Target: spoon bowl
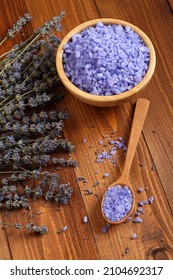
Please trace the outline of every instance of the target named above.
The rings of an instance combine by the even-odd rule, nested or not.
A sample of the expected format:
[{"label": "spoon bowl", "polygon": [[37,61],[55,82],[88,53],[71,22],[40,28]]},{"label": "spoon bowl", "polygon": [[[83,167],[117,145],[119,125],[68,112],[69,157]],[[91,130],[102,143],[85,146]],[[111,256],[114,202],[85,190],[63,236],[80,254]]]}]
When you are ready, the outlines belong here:
[{"label": "spoon bowl", "polygon": [[[118,224],[126,221],[127,219],[132,213],[134,209],[135,201],[135,194],[132,186],[130,182],[129,177],[130,170],[135,153],[136,149],[147,114],[149,106],[150,101],[143,98],[137,100],[133,121],[131,132],[129,140],[127,153],[124,168],[121,177],[116,181],[109,186],[102,199],[101,208],[102,214],[104,218],[108,223],[113,224]],[[116,196],[115,198],[110,195],[111,191],[112,193],[116,190]],[[119,213],[122,218],[115,219]],[[122,199],[124,199],[124,206],[122,203]],[[110,219],[109,217],[112,213],[113,215]],[[122,198],[126,195],[126,199]],[[118,187],[119,185],[123,188]],[[124,215],[123,213],[124,210]]]},{"label": "spoon bowl", "polygon": [[[131,215],[134,209],[135,201],[135,195],[132,187],[130,183],[131,182],[129,182],[125,184],[123,180],[119,180],[113,183],[113,184],[109,186],[103,197],[101,205],[102,213],[103,216],[106,221],[111,224],[119,224],[125,222]],[[133,199],[132,200],[131,207],[130,209],[124,217],[119,220],[114,221],[109,219],[107,215],[105,213],[103,209],[104,208],[104,204],[106,193],[112,189],[117,187],[118,186],[122,186],[122,188],[127,187],[130,191]]]}]

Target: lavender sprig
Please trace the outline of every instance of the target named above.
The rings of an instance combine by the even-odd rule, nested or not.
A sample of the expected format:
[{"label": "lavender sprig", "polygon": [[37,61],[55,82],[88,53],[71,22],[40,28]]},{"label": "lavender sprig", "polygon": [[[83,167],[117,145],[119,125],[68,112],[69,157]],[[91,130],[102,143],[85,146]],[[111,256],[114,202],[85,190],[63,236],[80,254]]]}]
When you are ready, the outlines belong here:
[{"label": "lavender sprig", "polygon": [[9,30],[8,28],[7,36],[0,42],[0,46],[9,38],[13,38],[15,34],[19,33],[22,27],[28,23],[30,22],[32,17],[31,17],[27,12],[24,16],[19,18],[15,24],[13,24],[13,25]]},{"label": "lavender sprig", "polygon": [[2,225],[2,228],[13,227],[17,229],[20,229],[22,227],[21,224],[17,223],[14,224],[10,223],[5,223],[0,221],[0,225]]},{"label": "lavender sprig", "polygon": [[47,233],[48,232],[48,228],[46,226],[42,225],[43,226],[37,226],[33,224],[35,223],[30,223],[26,225],[26,228],[28,232],[37,233],[42,235]]},{"label": "lavender sprig", "polygon": [[[45,225],[37,226],[33,223],[30,223],[26,225],[26,229],[28,232],[37,233],[41,235],[43,235],[47,233],[48,232],[48,228]],[[14,223],[16,224],[1,222],[0,220],[0,225],[2,225],[2,228],[13,227],[19,230],[23,227],[22,226],[20,223]]]}]

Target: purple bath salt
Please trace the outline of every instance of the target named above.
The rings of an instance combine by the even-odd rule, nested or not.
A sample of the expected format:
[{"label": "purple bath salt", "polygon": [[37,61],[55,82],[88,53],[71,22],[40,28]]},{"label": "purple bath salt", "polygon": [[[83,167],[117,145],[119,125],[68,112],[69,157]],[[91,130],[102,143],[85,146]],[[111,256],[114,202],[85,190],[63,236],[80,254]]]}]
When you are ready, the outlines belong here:
[{"label": "purple bath salt", "polygon": [[82,140],[83,145],[84,144],[87,143],[87,139],[85,138],[83,139]]},{"label": "purple bath salt", "polygon": [[105,173],[104,175],[103,173],[103,178],[107,178],[111,175],[109,173]]},{"label": "purple bath salt", "polygon": [[137,212],[144,214],[144,210],[143,207],[138,207],[137,210]]},{"label": "purple bath salt", "polygon": [[143,222],[142,218],[138,217],[136,217],[133,222],[136,223],[142,223]]},{"label": "purple bath salt", "polygon": [[133,201],[133,197],[131,191],[128,186],[115,185],[107,190],[105,194],[102,206],[102,210],[104,214],[105,218],[112,222],[117,222],[123,219],[128,214],[132,207]]},{"label": "purple bath salt", "polygon": [[143,206],[149,203],[148,200],[143,200],[138,203],[139,206]]},{"label": "purple bath salt", "polygon": [[100,22],[95,25],[97,26],[87,28],[80,33],[74,35],[69,42],[64,45],[63,61],[65,73],[72,83],[80,89],[88,93],[96,95],[107,96],[120,94],[136,86],[143,78],[148,70],[150,51],[138,34],[128,26],[114,25],[105,25]]},{"label": "purple bath salt", "polygon": [[135,233],[134,233],[131,235],[131,239],[135,239],[139,236]]},{"label": "purple bath salt", "polygon": [[83,222],[86,223],[88,223],[88,217],[86,216],[83,217]]},{"label": "purple bath salt", "polygon": [[152,196],[151,195],[148,199],[149,204],[153,204],[154,200],[154,197]]}]

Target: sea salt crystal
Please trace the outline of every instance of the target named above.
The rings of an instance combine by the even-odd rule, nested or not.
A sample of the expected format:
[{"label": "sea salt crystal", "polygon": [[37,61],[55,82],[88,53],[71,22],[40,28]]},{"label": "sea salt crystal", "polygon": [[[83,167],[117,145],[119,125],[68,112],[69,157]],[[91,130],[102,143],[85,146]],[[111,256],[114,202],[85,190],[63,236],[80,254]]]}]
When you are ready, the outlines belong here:
[{"label": "sea salt crystal", "polygon": [[66,226],[65,226],[61,229],[64,231],[65,231],[69,228]]},{"label": "sea salt crystal", "polygon": [[107,178],[111,175],[109,173],[105,173],[104,175],[103,173],[103,178]]},{"label": "sea salt crystal", "polygon": [[106,233],[108,230],[109,229],[105,226],[103,226],[101,230],[102,230],[102,233]]},{"label": "sea salt crystal", "polygon": [[153,204],[154,200],[154,197],[152,196],[151,195],[148,199],[148,203],[151,204]]},{"label": "sea salt crystal", "polygon": [[138,213],[140,213],[144,214],[144,210],[143,207],[138,207],[137,209]]},{"label": "sea salt crystal", "polygon": [[88,217],[86,216],[83,217],[83,222],[86,223],[88,223]]},{"label": "sea salt crystal", "polygon": [[82,142],[83,144],[87,143],[87,139],[83,138],[85,139],[82,139]]},{"label": "sea salt crystal", "polygon": [[131,237],[131,239],[135,239],[139,236],[135,233],[133,233]]},{"label": "sea salt crystal", "polygon": [[148,200],[143,200],[138,203],[139,206],[143,206],[149,203]]},{"label": "sea salt crystal", "polygon": [[143,222],[142,218],[138,217],[136,217],[133,222],[136,223],[142,223]]}]

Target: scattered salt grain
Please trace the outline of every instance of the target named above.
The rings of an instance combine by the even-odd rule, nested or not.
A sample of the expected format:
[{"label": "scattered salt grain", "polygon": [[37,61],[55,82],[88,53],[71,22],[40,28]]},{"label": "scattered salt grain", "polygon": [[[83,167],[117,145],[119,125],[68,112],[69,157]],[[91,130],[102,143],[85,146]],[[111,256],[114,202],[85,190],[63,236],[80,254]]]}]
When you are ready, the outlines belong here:
[{"label": "scattered salt grain", "polygon": [[131,237],[131,239],[135,239],[139,236],[135,233],[133,233]]},{"label": "scattered salt grain", "polygon": [[85,139],[82,139],[82,142],[83,144],[87,143],[87,139],[83,138]]},{"label": "scattered salt grain", "polygon": [[102,233],[106,233],[108,230],[109,229],[105,226],[103,226],[101,230],[102,230]]},{"label": "scattered salt grain", "polygon": [[103,173],[103,178],[107,178],[111,175],[109,173],[105,173],[104,175]]},{"label": "scattered salt grain", "polygon": [[110,221],[115,222],[119,221],[124,218],[128,214],[132,207],[133,199],[132,194],[128,186],[115,185],[114,187],[108,188],[104,196],[102,207],[102,210],[105,217],[107,219]]},{"label": "scattered salt grain", "polygon": [[135,223],[142,223],[143,222],[142,218],[138,217],[137,217],[132,221]]},{"label": "scattered salt grain", "polygon": [[148,200],[143,200],[138,203],[139,206],[143,206],[149,203]]},{"label": "scattered salt grain", "polygon": [[58,229],[57,232],[59,234],[60,234],[66,231],[68,228],[67,226],[63,226],[63,227]]},{"label": "scattered salt grain", "polygon": [[129,216],[125,222],[125,223],[129,223],[131,221],[132,217],[133,216]]},{"label": "scattered salt grain", "polygon": [[144,210],[143,207],[138,207],[137,210],[138,212],[144,214]]},{"label": "scattered salt grain", "polygon": [[88,223],[88,217],[86,216],[83,217],[83,222],[86,223]]},{"label": "scattered salt grain", "polygon": [[139,193],[143,192],[143,191],[142,187],[139,187],[138,190]]},{"label": "scattered salt grain", "polygon": [[148,199],[148,203],[151,204],[153,204],[154,200],[154,197],[152,196],[151,195]]},{"label": "scattered salt grain", "polygon": [[64,232],[69,228],[66,226],[65,226],[62,228]]},{"label": "scattered salt grain", "polygon": [[106,225],[102,227],[102,233],[106,233],[110,227],[111,225],[112,224],[108,223]]},{"label": "scattered salt grain", "polygon": [[135,215],[135,216],[139,216],[141,213],[140,212],[136,212]]}]

